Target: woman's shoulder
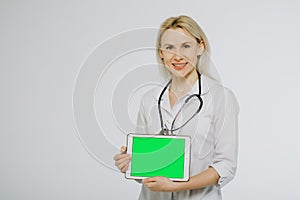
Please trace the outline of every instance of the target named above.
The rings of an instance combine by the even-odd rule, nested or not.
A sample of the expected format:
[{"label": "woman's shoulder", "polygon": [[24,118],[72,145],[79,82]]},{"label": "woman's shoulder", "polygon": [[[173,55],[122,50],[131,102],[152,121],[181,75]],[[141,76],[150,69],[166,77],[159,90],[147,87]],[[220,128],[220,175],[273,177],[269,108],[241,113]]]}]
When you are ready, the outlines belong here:
[{"label": "woman's shoulder", "polygon": [[158,102],[159,96],[162,89],[162,87],[160,86],[156,86],[150,89],[146,92],[144,93],[146,94],[142,95],[141,100],[141,105],[145,106],[154,104],[154,103]]},{"label": "woman's shoulder", "polygon": [[208,76],[203,75],[204,83],[204,87],[207,87],[204,89],[206,89],[211,92],[214,93],[225,93],[230,95],[234,95],[232,90],[225,86],[224,86],[222,82],[218,80]]},{"label": "woman's shoulder", "polygon": [[239,110],[239,105],[236,97],[233,91],[229,88],[224,86],[222,82],[211,78],[206,76],[204,76],[204,81],[208,88],[208,90],[215,104],[215,106],[220,105],[222,105],[226,107],[232,107],[236,109],[237,110]]}]

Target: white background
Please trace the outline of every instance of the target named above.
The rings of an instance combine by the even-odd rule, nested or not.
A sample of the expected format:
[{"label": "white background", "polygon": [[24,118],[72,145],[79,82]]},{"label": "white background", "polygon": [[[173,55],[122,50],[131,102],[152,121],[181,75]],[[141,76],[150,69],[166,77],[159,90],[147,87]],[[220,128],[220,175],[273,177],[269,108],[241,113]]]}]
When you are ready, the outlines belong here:
[{"label": "white background", "polygon": [[1,29],[0,46],[0,86],[1,90],[0,107],[0,200],[85,199],[136,199],[139,192],[139,185],[132,181],[125,180],[122,174],[103,166],[88,154],[81,144],[76,131],[72,111],[72,91],[77,74],[83,61],[94,47],[111,36],[127,30],[144,27],[158,27],[166,17],[184,14],[191,16],[202,26],[211,43],[213,60],[226,86],[233,90],[237,97],[240,105],[240,125],[239,164],[236,178],[223,189],[224,200],[281,199],[299,199],[298,183],[300,163],[299,158],[300,147],[299,142],[299,104],[300,100],[298,87],[300,83],[298,74],[300,65],[299,56],[300,33],[299,20],[300,2],[290,0],[252,0],[206,1],[202,0],[186,1],[139,1],[71,1],[2,1],[0,3],[0,25]]}]

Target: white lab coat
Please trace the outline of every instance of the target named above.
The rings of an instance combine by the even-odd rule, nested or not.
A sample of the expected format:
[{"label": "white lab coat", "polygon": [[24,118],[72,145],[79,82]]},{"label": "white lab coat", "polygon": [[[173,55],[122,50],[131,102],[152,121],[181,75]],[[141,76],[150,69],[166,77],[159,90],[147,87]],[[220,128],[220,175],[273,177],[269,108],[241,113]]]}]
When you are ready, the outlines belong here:
[{"label": "white lab coat", "polygon": [[[221,194],[221,188],[230,181],[232,180],[235,174],[237,165],[238,127],[238,117],[239,107],[236,98],[232,92],[215,81],[202,75],[201,78],[201,96],[203,100],[203,106],[200,112],[185,126],[181,129],[175,132],[175,134],[182,135],[190,135],[192,143],[191,150],[190,177],[202,172],[211,166],[217,171],[220,176],[218,184],[204,188],[178,192],[152,192],[143,184],[139,198],[141,200],[164,200],[175,199],[182,200],[184,199],[197,200],[201,199],[206,200],[218,200],[222,199]],[[161,130],[158,109],[158,98],[163,88],[155,88],[145,94],[141,101],[137,124],[137,133],[156,134]],[[167,89],[162,97],[161,104],[164,125],[170,128],[175,115],[181,107],[184,101],[187,96],[198,92],[198,80],[185,97],[180,98],[172,108],[170,109],[169,94]],[[194,113],[199,101],[196,100],[189,103],[185,106],[182,113],[174,125],[179,126]]]}]

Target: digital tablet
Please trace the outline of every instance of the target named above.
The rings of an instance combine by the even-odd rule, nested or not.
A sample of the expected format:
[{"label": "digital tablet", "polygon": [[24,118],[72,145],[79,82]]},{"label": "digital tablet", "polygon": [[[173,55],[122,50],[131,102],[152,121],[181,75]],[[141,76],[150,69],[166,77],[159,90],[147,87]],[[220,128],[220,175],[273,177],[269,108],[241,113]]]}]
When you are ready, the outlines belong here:
[{"label": "digital tablet", "polygon": [[159,135],[137,134],[127,134],[127,153],[132,155],[128,170],[125,173],[125,177],[131,179],[143,179],[148,177],[161,176],[167,177],[175,181],[189,181],[190,161],[190,136],[171,136]]}]

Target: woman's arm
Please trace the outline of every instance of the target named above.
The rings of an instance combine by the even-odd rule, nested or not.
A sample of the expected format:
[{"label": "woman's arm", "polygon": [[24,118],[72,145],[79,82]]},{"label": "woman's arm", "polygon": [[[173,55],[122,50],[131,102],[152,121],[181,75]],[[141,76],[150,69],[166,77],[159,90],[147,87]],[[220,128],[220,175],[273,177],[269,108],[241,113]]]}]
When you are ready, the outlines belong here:
[{"label": "woman's arm", "polygon": [[175,192],[185,190],[190,190],[198,188],[202,188],[210,185],[214,185],[217,184],[220,177],[219,175],[214,168],[210,167],[208,169],[196,175],[191,177],[188,182],[174,182],[169,179],[165,177],[156,177],[144,179],[143,182],[150,190],[155,191]]},{"label": "woman's arm", "polygon": [[192,176],[188,182],[174,182],[167,178],[163,177],[156,177],[150,178],[143,180],[144,184],[149,187],[150,190],[157,191],[174,191],[189,190],[193,189],[206,187],[206,186],[218,184],[222,187],[230,181],[234,177],[236,169],[237,157],[238,129],[238,113],[239,111],[238,104],[235,97],[231,91],[225,89],[225,99],[218,109],[219,115],[217,122],[215,124],[217,137],[216,138],[217,142],[215,146],[215,155],[210,166],[204,171],[194,176]]}]

